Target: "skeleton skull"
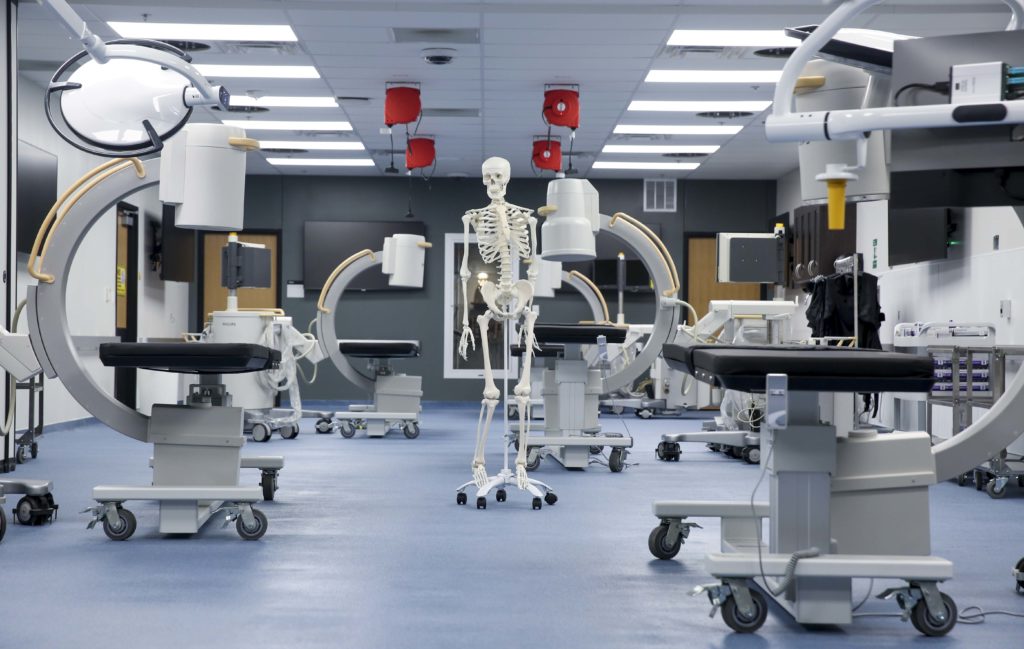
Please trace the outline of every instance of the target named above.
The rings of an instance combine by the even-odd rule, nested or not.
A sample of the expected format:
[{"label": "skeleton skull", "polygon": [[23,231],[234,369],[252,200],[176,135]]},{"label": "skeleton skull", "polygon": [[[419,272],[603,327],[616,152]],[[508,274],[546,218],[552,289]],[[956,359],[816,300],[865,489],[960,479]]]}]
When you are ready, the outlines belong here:
[{"label": "skeleton skull", "polygon": [[488,196],[493,200],[502,199],[505,195],[507,185],[510,179],[511,174],[510,163],[505,159],[498,157],[491,157],[484,161],[482,168],[482,173],[483,183],[486,187]]}]

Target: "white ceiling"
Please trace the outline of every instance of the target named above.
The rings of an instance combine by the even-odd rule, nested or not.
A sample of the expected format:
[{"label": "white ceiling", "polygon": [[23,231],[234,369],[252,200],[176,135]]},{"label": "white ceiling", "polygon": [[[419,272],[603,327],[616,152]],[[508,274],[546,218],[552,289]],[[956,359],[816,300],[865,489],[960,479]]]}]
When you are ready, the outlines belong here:
[{"label": "white ceiling", "polygon": [[[531,139],[547,132],[540,113],[545,84],[580,84],[582,115],[574,149],[582,154],[574,163],[588,177],[653,177],[659,172],[590,170],[595,155],[605,143],[722,144],[722,148],[693,172],[671,172],[673,176],[705,179],[776,178],[796,167],[795,145],[769,144],[764,139],[761,114],[741,121],[745,128],[736,137],[691,137],[612,136],[617,123],[663,124],[714,123],[687,114],[626,112],[631,99],[771,99],[772,86],[665,84],[644,84],[649,69],[779,69],[784,61],[757,57],[748,51],[679,55],[664,46],[673,29],[767,29],[819,22],[837,3],[818,0],[641,0],[459,0],[347,1],[313,0],[163,0],[159,3],[109,0],[105,3],[79,2],[73,4],[100,36],[115,38],[105,21],[132,21],[175,22],[291,24],[300,42],[286,51],[244,50],[223,43],[193,56],[196,63],[315,64],[322,80],[222,80],[235,95],[253,91],[268,95],[323,95],[369,97],[369,101],[346,102],[333,109],[276,109],[252,119],[348,119],[356,130],[346,136],[263,131],[252,134],[265,139],[360,139],[374,154],[376,168],[275,168],[258,155],[250,156],[250,173],[380,175],[388,163],[389,136],[382,134],[385,82],[415,81],[421,84],[424,109],[479,109],[480,117],[424,117],[418,133],[437,137],[437,176],[478,173],[481,160],[495,154],[510,159],[515,175],[530,176]],[[1010,14],[998,1],[895,0],[866,13],[853,25],[922,36],[1000,30]],[[26,75],[44,85],[59,63],[78,49],[44,9],[31,3],[20,4],[19,54]],[[396,43],[391,28],[479,29],[479,44]],[[456,47],[456,59],[448,66],[430,66],[421,59],[422,48]],[[604,155],[603,159],[638,161],[666,160],[652,155]],[[223,115],[204,109],[195,119],[210,122]],[[395,133],[395,149],[404,148],[404,129]],[[312,152],[303,157],[329,157],[331,152]],[[567,130],[557,129],[567,149]],[[399,152],[396,166],[405,164]]]}]

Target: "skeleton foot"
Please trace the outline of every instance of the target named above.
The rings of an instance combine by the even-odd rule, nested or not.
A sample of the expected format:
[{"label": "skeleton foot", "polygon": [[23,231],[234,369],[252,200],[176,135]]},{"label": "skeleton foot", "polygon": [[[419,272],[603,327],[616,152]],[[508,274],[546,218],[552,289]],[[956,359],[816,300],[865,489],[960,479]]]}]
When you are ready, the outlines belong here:
[{"label": "skeleton foot", "polygon": [[475,485],[479,488],[486,486],[489,481],[488,475],[485,466],[482,464],[474,464],[473,469],[473,480]]},{"label": "skeleton foot", "polygon": [[530,483],[525,464],[517,462],[516,467],[516,477],[517,485],[520,490],[527,490]]}]

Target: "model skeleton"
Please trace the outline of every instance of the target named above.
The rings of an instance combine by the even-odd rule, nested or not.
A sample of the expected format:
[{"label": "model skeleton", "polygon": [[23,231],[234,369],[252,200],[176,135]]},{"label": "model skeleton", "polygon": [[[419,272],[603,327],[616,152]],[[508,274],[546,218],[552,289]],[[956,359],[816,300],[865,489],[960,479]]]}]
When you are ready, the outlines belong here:
[{"label": "model skeleton", "polygon": [[[482,164],[482,177],[491,201],[487,207],[467,211],[462,218],[465,238],[460,274],[464,308],[459,353],[465,360],[470,344],[475,349],[474,335],[469,322],[467,284],[471,276],[468,266],[469,228],[476,232],[479,251],[485,263],[498,265],[497,283],[482,279],[478,288],[488,310],[476,318],[483,353],[485,385],[477,432],[475,452],[472,464],[473,480],[482,495],[503,484],[509,475],[487,476],[484,455],[488,432],[501,394],[495,383],[489,355],[487,332],[491,320],[500,320],[506,325],[524,320],[519,340],[525,345],[519,381],[513,391],[518,406],[519,424],[518,435],[519,447],[515,462],[515,482],[518,488],[540,496],[537,486],[547,487],[527,477],[526,466],[528,409],[530,401],[530,373],[534,343],[534,324],[538,315],[532,309],[536,274],[536,219],[531,210],[508,203],[504,199],[511,173],[509,161],[492,156]],[[513,271],[513,263],[516,258],[528,265],[527,279],[519,279]]]}]

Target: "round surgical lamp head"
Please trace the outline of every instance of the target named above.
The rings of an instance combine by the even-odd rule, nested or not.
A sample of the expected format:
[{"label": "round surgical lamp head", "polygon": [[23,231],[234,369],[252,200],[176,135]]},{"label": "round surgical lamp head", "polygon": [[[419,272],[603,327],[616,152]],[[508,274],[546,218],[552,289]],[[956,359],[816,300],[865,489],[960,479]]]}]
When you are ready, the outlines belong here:
[{"label": "round surgical lamp head", "polygon": [[[160,151],[164,141],[179,131],[189,120],[193,110],[186,102],[186,95],[192,90],[190,81],[178,73],[152,62],[126,58],[112,58],[101,65],[83,51],[70,59],[59,68],[51,80],[45,102],[46,117],[62,138],[80,150],[106,157],[138,156]],[[154,48],[188,60],[184,53],[166,44],[147,41],[114,41],[110,43]]]},{"label": "round surgical lamp head", "polygon": [[600,227],[599,197],[597,191],[586,179],[558,178],[548,184],[547,205],[540,209],[539,213],[547,218],[541,229],[542,258],[549,261],[572,262],[593,260],[596,256],[596,234]]}]

